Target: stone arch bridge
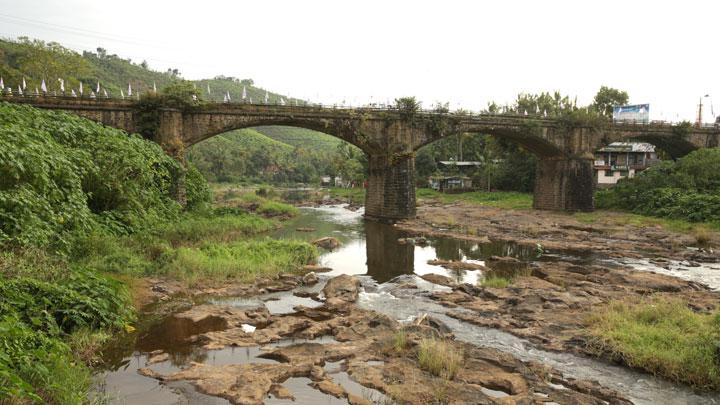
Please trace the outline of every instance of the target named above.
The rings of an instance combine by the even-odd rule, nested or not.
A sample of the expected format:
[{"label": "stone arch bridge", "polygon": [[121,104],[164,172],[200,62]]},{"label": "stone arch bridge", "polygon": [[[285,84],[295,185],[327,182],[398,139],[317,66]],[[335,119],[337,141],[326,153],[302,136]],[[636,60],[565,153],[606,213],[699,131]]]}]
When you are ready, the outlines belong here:
[{"label": "stone arch bridge", "polygon": [[[595,150],[611,142],[632,139],[652,143],[677,158],[699,148],[720,146],[720,128],[685,128],[669,125],[606,124],[598,128],[570,124],[559,119],[511,115],[462,115],[421,112],[409,113],[397,110],[353,109],[246,104],[208,104],[186,109],[159,108],[153,112],[154,130],[143,135],[159,143],[168,153],[184,162],[184,149],[213,136],[236,129],[268,125],[294,126],[319,131],[337,137],[358,147],[368,155],[369,174],[365,213],[367,217],[391,221],[415,216],[414,156],[419,148],[439,139],[461,133],[479,133],[508,138],[538,156],[533,206],[537,209],[576,211],[590,211],[594,209],[593,195],[594,187],[593,160]],[[127,100],[17,96],[0,98],[6,101],[27,104],[40,108],[66,111],[130,133],[143,132],[143,119],[135,101]]]}]

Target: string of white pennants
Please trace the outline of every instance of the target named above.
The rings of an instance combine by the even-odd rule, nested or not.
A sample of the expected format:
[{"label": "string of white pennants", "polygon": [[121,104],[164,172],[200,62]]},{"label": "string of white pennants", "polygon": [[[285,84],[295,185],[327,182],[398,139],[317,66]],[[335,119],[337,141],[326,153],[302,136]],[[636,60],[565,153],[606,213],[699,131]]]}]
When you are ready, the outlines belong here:
[{"label": "string of white pennants", "polygon": [[[5,86],[4,79],[0,76],[0,94],[9,95],[16,94],[20,96],[32,95],[35,96],[45,95],[62,96],[81,97],[85,96],[84,84],[80,80],[78,89],[70,89],[69,94],[66,90],[64,79],[58,78],[58,88],[50,92],[48,84],[43,78],[39,88],[35,87],[34,92],[28,89],[26,78],[23,77],[21,85],[18,85],[16,91],[10,86]],[[110,97],[106,88],[102,87],[98,80],[95,89],[90,91],[88,95],[91,98],[103,97],[108,98]],[[140,96],[140,91],[134,91],[131,83],[128,83],[127,90],[120,89],[120,95],[121,99],[130,98],[134,95],[138,100]],[[241,99],[245,102],[253,103],[252,97],[248,97],[247,87],[243,85]],[[223,96],[223,101],[228,104],[232,99],[229,91],[226,91]],[[284,97],[279,97],[277,102],[283,106],[288,104]],[[269,104],[270,94],[266,90],[264,98],[265,104]],[[157,93],[157,87],[155,82],[153,82],[152,89],[153,93]],[[209,84],[207,84],[207,92],[209,96],[213,95]],[[295,105],[298,106],[298,100],[295,98]],[[198,99],[194,94],[192,99]]]},{"label": "string of white pennants", "polygon": [[[27,80],[23,77],[21,85],[18,85],[16,90],[9,86],[6,87],[2,77],[0,77],[0,94],[9,95],[16,94],[20,96],[30,95],[35,96],[46,95],[50,94],[49,88],[44,78],[40,84],[40,88],[35,87],[33,92],[28,90]],[[70,89],[70,93],[68,94],[65,87],[65,82],[62,78],[58,78],[59,90],[53,90],[51,95],[58,96],[85,97],[84,83],[80,80],[78,90]],[[89,98],[96,98],[101,97],[110,98],[107,89],[101,86],[100,80],[97,82],[94,90],[90,89]],[[141,92],[133,90],[131,83],[128,83],[126,92],[120,89],[120,97],[123,99],[128,98],[132,98],[133,93],[138,100]],[[253,103],[252,97],[249,98],[246,86],[243,86],[241,96],[243,102]],[[228,90],[223,95],[223,102],[228,103],[232,102],[232,98]],[[276,101],[278,104],[284,106],[288,104],[284,97],[279,97]],[[269,92],[265,90],[264,99],[264,104],[269,104],[270,98]],[[208,95],[213,96],[209,82],[206,87]],[[539,105],[535,106],[535,115],[541,115]],[[157,87],[154,81],[151,89],[153,93],[157,93]],[[501,113],[506,113],[511,112],[505,107],[503,107]],[[548,113],[546,109],[543,109],[542,116],[547,117]],[[526,108],[521,114],[526,116],[529,114]],[[298,106],[298,99],[294,99],[294,105]],[[197,98],[194,94],[192,99],[196,100]],[[306,106],[310,102],[304,102]]]}]

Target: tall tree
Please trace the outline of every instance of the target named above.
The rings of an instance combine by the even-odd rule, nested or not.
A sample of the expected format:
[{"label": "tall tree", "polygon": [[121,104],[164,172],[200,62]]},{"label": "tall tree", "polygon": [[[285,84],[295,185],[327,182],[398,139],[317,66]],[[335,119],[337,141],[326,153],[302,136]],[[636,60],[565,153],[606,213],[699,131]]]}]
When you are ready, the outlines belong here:
[{"label": "tall tree", "polygon": [[613,106],[628,104],[629,97],[627,92],[605,86],[602,86],[595,96],[592,106],[593,108],[607,116],[611,116],[613,112]]}]

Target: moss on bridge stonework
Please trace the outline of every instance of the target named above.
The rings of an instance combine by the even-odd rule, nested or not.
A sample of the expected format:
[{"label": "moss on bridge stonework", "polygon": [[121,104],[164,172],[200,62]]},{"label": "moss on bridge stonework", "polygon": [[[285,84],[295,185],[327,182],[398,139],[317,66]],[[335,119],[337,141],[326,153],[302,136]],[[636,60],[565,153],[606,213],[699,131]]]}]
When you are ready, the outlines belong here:
[{"label": "moss on bridge stonework", "polygon": [[412,110],[343,109],[308,106],[300,107],[272,105],[200,103],[179,104],[169,96],[147,96],[139,101],[72,98],[4,96],[0,99],[49,109],[62,110],[129,132],[138,132],[160,144],[172,156],[182,160],[185,148],[216,135],[237,129],[270,125],[293,126],[327,133],[361,148],[372,163],[368,196],[367,213],[378,217],[399,218],[413,216],[415,211],[412,182],[414,177],[414,151],[437,140],[460,133],[480,133],[510,139],[540,157],[538,164],[546,175],[535,184],[535,208],[564,210],[593,210],[591,158],[595,150],[611,142],[632,139],[644,139],[669,150],[674,158],[695,149],[716,146],[720,143],[720,128],[698,128],[687,126],[614,124],[600,116],[577,110],[559,117],[545,118],[534,116],[483,114],[478,115]]}]

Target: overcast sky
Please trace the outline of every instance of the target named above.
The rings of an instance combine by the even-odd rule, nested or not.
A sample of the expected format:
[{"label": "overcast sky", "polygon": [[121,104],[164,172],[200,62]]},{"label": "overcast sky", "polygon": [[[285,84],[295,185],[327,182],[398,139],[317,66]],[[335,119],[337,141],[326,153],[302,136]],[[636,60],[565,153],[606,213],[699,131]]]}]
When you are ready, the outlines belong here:
[{"label": "overcast sky", "polygon": [[345,100],[364,103],[414,95],[427,106],[437,101],[449,101],[452,108],[483,109],[489,101],[510,102],[521,92],[559,91],[587,105],[602,84],[628,91],[631,103],[651,103],[651,119],[695,120],[698,98],[708,93],[705,121],[712,121],[710,103],[720,115],[720,1],[637,1],[621,0],[583,1],[486,1],[296,0],[251,1],[69,0],[0,0],[0,37],[16,37],[22,35],[59,42],[75,50],[93,50],[100,47],[134,61],[148,60],[152,69],[178,68],[187,80],[223,75],[254,79],[258,86],[296,97],[329,102]]}]

